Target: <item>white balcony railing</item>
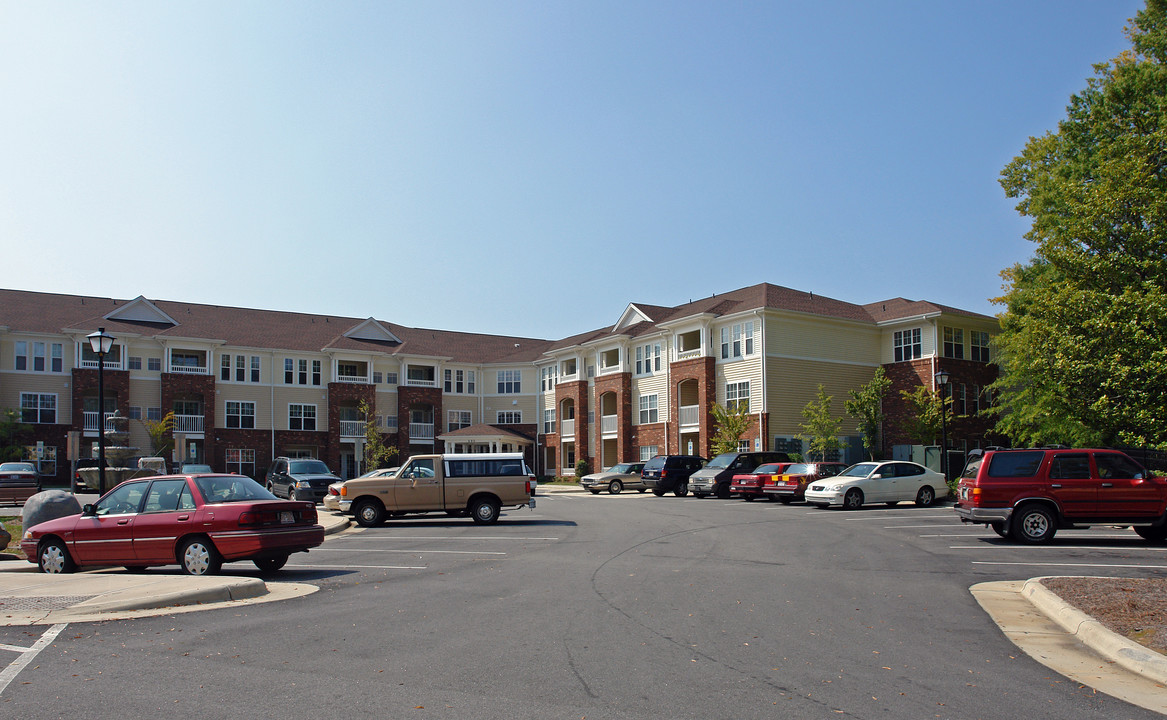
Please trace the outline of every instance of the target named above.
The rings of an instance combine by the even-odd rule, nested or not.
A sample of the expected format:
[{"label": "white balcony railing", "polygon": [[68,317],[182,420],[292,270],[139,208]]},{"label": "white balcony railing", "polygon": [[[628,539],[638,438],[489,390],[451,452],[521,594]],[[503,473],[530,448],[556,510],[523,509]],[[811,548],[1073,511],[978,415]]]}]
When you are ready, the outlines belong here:
[{"label": "white balcony railing", "polygon": [[684,360],[702,356],[702,351],[699,347],[698,349],[688,350],[682,350],[677,353],[677,360]]},{"label": "white balcony railing", "polygon": [[[98,431],[98,417],[99,413],[96,411],[83,411],[83,431],[95,433]],[[108,419],[113,415],[113,412],[105,413],[106,423],[106,430],[113,429],[108,423]]]},{"label": "white balcony railing", "polygon": [[406,378],[406,386],[425,387],[437,387],[437,384],[435,380],[427,379],[422,379]]},{"label": "white balcony railing", "polygon": [[614,415],[606,415],[601,417],[601,432],[605,434],[612,433],[616,433],[618,430],[618,416]]},{"label": "white balcony railing", "polygon": [[560,422],[560,433],[562,437],[574,437],[575,433],[575,419],[565,419]]},{"label": "white balcony railing", "polygon": [[356,376],[340,375],[336,377],[336,382],[341,383],[368,384],[370,379],[366,376]]},{"label": "white balcony railing", "polygon": [[345,438],[364,437],[366,422],[357,420],[340,420],[340,435]]},{"label": "white balcony railing", "polygon": [[170,364],[170,372],[178,374],[209,374],[207,366],[188,365]]},{"label": "white balcony railing", "polygon": [[200,415],[184,415],[174,414],[173,432],[178,433],[200,433],[204,432],[204,416]]},{"label": "white balcony railing", "polygon": [[434,438],[434,423],[417,423],[411,422],[409,425],[409,437],[411,442],[433,442]]},{"label": "white balcony railing", "polygon": [[[121,370],[122,368],[120,360],[112,360],[108,358],[104,361],[104,370]],[[83,359],[80,364],[80,368],[94,369],[98,369],[99,361],[95,359],[91,360]]]},{"label": "white balcony railing", "polygon": [[679,424],[683,427],[700,425],[700,406],[681,406],[679,409]]}]

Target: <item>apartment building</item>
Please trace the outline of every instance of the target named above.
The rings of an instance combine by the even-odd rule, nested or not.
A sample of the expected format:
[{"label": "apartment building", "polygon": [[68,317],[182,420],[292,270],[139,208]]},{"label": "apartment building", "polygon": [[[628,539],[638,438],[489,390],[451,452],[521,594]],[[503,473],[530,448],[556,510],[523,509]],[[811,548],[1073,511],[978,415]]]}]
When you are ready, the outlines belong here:
[{"label": "apartment building", "polygon": [[[897,299],[860,306],[766,283],[673,307],[630,304],[612,326],[556,341],[411,328],[380,320],[214,306],[138,297],[130,300],[0,290],[0,408],[17,409],[26,431],[26,450],[46,474],[66,484],[73,455],[92,456],[102,418],[116,412],[130,418],[130,444],[151,454],[146,422],[174,412],[174,461],[209,463],[214,469],[261,477],[272,458],[283,455],[320,457],[345,478],[357,474],[367,420],[359,408],[366,405],[378,430],[404,457],[417,452],[523,451],[540,474],[571,475],[577,458],[588,458],[593,468],[675,451],[707,455],[713,431],[711,404],[746,405],[755,419],[742,447],[797,450],[801,410],[822,385],[835,397],[835,412],[842,417],[846,391],[865,383],[879,366],[886,367],[897,388],[929,383],[940,365],[950,371],[962,414],[972,416],[994,374],[989,340],[998,327],[994,318],[934,304]],[[105,407],[98,407],[98,369],[85,337],[100,328],[117,338],[104,366]],[[985,422],[970,416],[954,423],[950,446],[979,445],[987,429]],[[845,459],[857,459],[858,433],[852,420],[844,418]],[[886,406],[890,418],[905,411],[894,390]],[[885,450],[903,443],[890,426]]]}]

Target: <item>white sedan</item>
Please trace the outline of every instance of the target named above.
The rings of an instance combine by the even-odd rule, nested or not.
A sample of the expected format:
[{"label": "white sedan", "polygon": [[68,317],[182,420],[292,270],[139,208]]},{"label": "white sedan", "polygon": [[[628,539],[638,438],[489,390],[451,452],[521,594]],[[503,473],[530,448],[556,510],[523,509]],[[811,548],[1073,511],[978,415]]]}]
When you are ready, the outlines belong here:
[{"label": "white sedan", "polygon": [[861,508],[864,503],[886,503],[890,506],[902,501],[913,501],[919,506],[928,507],[938,498],[948,495],[948,487],[943,475],[918,464],[910,462],[891,461],[887,462],[866,462],[853,465],[836,476],[813,482],[805,491],[805,502],[821,507],[838,506],[851,510]]}]

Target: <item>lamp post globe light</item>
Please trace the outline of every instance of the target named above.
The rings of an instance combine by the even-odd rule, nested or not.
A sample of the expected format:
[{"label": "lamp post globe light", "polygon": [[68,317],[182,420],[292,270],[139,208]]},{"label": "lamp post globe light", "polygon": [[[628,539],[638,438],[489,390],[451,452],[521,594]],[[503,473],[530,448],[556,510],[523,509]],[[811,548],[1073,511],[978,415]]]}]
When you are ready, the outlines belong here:
[{"label": "lamp post globe light", "polygon": [[106,334],[104,327],[99,327],[98,331],[87,336],[92,352],[98,356],[99,381],[98,394],[98,410],[99,480],[99,494],[103,494],[106,490],[106,477],[104,399],[104,356],[110,352],[115,338]]},{"label": "lamp post globe light", "polygon": [[948,384],[950,379],[950,375],[948,371],[942,369],[934,374],[934,379],[941,402],[942,439],[941,458],[942,472],[947,482],[949,479],[948,467],[947,446],[946,417],[946,393],[941,389],[947,389]]}]

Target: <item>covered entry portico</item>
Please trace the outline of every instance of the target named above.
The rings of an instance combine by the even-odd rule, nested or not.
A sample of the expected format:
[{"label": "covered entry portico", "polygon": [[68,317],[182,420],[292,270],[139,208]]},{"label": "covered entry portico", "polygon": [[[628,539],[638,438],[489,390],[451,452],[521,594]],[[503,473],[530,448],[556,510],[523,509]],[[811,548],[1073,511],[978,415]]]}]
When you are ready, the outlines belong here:
[{"label": "covered entry portico", "polygon": [[502,427],[486,424],[477,424],[442,434],[437,439],[443,443],[443,453],[477,453],[522,452],[529,461],[533,459],[534,440],[515,431]]}]

